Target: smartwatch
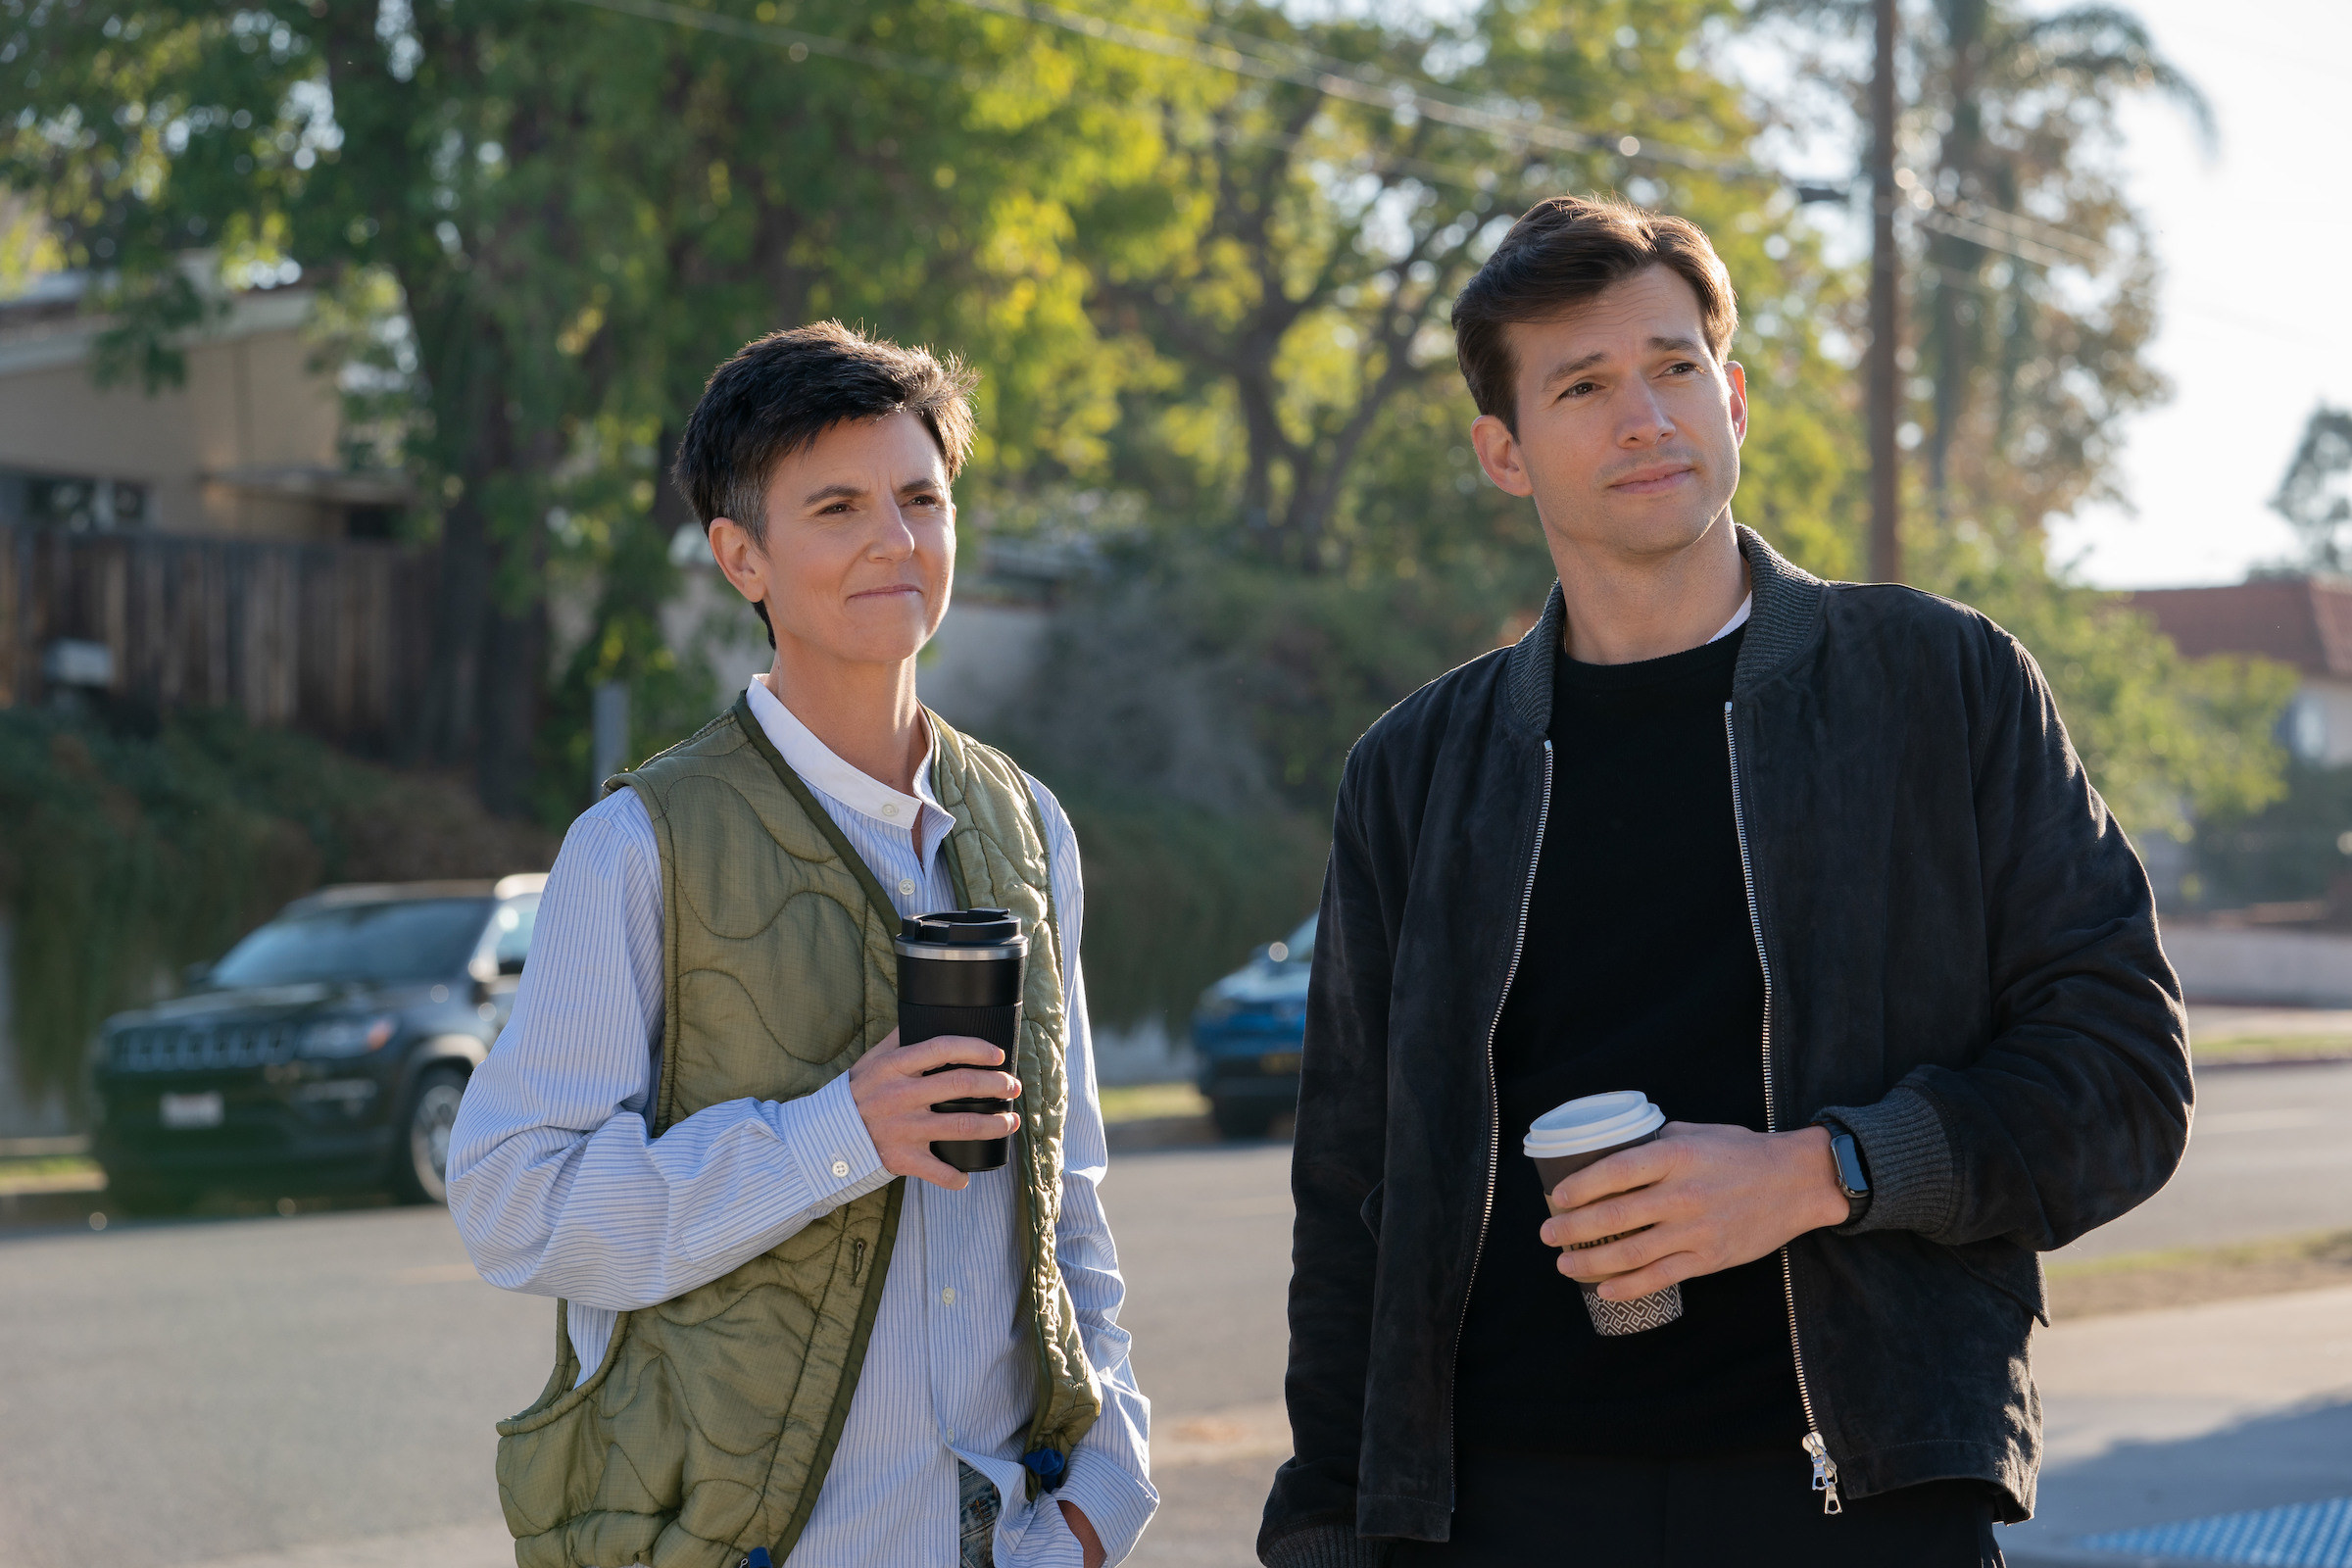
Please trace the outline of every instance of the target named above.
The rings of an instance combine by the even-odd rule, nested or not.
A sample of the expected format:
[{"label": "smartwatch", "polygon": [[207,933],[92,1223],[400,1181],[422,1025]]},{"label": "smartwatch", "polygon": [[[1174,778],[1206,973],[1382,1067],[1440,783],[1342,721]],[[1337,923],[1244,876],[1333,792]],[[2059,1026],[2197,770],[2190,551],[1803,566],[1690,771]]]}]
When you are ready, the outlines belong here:
[{"label": "smartwatch", "polygon": [[1868,1211],[1872,1196],[1868,1175],[1856,1138],[1850,1133],[1830,1123],[1827,1128],[1831,1133],[1830,1147],[1836,1180],[1848,1204],[1847,1225],[1858,1223]]}]

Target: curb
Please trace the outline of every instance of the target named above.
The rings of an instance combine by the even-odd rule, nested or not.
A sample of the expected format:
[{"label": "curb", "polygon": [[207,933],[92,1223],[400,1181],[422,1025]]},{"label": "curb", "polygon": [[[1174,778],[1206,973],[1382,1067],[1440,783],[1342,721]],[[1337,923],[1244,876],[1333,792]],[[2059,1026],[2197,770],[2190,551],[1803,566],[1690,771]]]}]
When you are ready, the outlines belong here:
[{"label": "curb", "polygon": [[1107,1149],[1113,1154],[1164,1149],[1212,1145],[1221,1141],[1211,1119],[1205,1114],[1189,1116],[1140,1118],[1107,1123],[1104,1128]]},{"label": "curb", "polygon": [[100,1191],[31,1192],[0,1194],[0,1231],[87,1223],[93,1212],[111,1212]]},{"label": "curb", "polygon": [[2192,1070],[2197,1073],[2275,1068],[2328,1066],[2352,1066],[2352,1055],[2286,1055],[2197,1061],[2192,1051]]}]

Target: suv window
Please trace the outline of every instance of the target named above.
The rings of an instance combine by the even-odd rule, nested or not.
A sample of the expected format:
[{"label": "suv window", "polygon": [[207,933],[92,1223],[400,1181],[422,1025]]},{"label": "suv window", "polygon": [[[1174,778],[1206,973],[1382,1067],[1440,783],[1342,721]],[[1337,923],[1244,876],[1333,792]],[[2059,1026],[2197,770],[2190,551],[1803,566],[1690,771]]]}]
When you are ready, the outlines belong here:
[{"label": "suv window", "polygon": [[508,901],[493,917],[489,933],[497,965],[501,973],[518,973],[527,957],[539,900],[536,894]]},{"label": "suv window", "polygon": [[462,972],[482,934],[490,905],[481,899],[421,899],[316,908],[275,918],[242,939],[210,972],[206,983],[217,988],[277,985],[319,981],[391,982],[443,978]]}]

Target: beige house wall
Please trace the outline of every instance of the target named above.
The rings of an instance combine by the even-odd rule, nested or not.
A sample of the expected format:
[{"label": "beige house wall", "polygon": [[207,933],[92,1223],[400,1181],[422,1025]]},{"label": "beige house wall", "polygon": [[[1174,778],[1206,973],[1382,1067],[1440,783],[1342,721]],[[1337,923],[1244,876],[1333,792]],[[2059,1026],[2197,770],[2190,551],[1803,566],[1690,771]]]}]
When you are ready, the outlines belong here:
[{"label": "beige house wall", "polygon": [[302,328],[312,305],[308,290],[290,289],[239,300],[220,327],[185,346],[187,373],[184,384],[150,395],[136,383],[100,391],[92,379],[88,352],[98,328],[80,321],[0,335],[0,467],[136,482],[148,487],[148,526],[158,531],[322,539],[340,536],[340,509],[220,482],[220,476],[245,469],[339,469],[340,399],[331,378],[314,369]]}]

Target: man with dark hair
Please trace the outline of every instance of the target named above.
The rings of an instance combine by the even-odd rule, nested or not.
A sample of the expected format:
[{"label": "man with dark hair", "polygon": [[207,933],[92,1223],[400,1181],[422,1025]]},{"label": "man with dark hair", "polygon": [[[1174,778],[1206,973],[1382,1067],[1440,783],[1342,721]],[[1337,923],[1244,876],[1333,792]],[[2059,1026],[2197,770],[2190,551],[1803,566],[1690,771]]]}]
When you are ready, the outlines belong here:
[{"label": "man with dark hair", "polygon": [[[2073,754],[2042,674],[2013,638],[1966,608],[1898,586],[1825,583],[1784,561],[1731,515],[1748,409],[1729,275],[1696,226],[1616,203],[1555,198],[1525,215],[1457,300],[1453,318],[1481,466],[1498,487],[1533,500],[1559,580],[1529,636],[1434,681],[1380,719],[1348,759],[1316,937],[1294,1166],[1297,1211],[1288,1398],[1296,1446],[1268,1499],[1258,1551],[1275,1568],[1566,1562],[1691,1568],[1977,1568],[2000,1561],[1990,1526],[2030,1516],[2040,1442],[2027,1346],[2043,1304],[2038,1258],[2156,1192],[2183,1150],[2191,1095],[2182,1011],[2140,865]],[[1544,1187],[1521,1149],[1533,1120],[1572,1099],[1640,1090],[1670,1118],[1659,1135]]]},{"label": "man with dark hair", "polygon": [[[701,733],[614,779],[568,832],[540,905],[532,958],[508,1026],[465,1096],[448,1157],[451,1206],[476,1265],[493,1285],[561,1298],[555,1369],[538,1400],[500,1428],[499,1493],[526,1568],[723,1568],[786,1561],[804,1568],[1095,1568],[1127,1555],[1157,1503],[1148,1476],[1147,1414],[1116,1319],[1124,1289],[1097,1191],[1106,1160],[1078,956],[1083,888],[1069,820],[1045,787],[920,706],[915,663],[950,601],[956,541],[951,484],[971,449],[970,371],[829,322],[756,340],[716,369],[685,429],[676,470],[720,568],[770,627],[774,663]],[[894,946],[904,916],[976,906],[1011,911],[1028,943],[1015,1051],[956,1034],[899,1045]],[[933,1144],[1013,1135],[1008,1165],[968,1175],[939,1158]],[[934,1110],[972,1098],[1012,1102],[1004,1113]]]}]

